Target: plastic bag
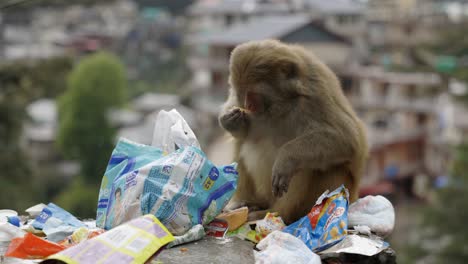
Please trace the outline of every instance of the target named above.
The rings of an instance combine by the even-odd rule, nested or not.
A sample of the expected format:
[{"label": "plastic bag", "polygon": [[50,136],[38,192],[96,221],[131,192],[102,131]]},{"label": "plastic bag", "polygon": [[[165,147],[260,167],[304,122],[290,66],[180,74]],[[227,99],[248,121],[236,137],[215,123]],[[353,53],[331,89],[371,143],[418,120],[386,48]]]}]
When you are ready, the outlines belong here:
[{"label": "plastic bag", "polygon": [[389,235],[393,231],[395,219],[395,213],[391,202],[381,195],[375,196],[370,195],[359,199],[351,205],[350,204],[348,216],[348,227],[361,226],[368,226],[371,232],[373,232],[380,236],[385,237]]},{"label": "plastic bag", "polygon": [[157,116],[154,129],[153,134],[152,146],[162,149],[164,153],[171,153],[182,147],[189,146],[200,148],[198,141],[194,133],[191,129],[187,123],[179,113],[174,109],[168,112],[166,111],[160,111]]},{"label": "plastic bag", "polygon": [[343,185],[330,193],[327,191],[320,196],[315,204],[312,208],[309,214],[283,229],[283,231],[291,234],[301,239],[309,248],[315,252],[320,251],[329,247],[343,239],[347,233],[347,223],[348,199],[349,195],[347,190]]},{"label": "plastic bag", "polygon": [[216,167],[207,159],[205,154],[197,147],[198,143],[183,119],[175,120],[178,113],[166,116],[168,112],[160,111],[165,114],[159,114],[155,126],[156,130],[171,130],[170,134],[155,132],[153,143],[164,148],[139,144],[123,139],[119,141],[113,152],[102,181],[99,195],[96,224],[100,228],[109,229],[124,222],[145,214],[153,214],[175,235],[182,235],[193,226],[199,224],[208,224],[218,215],[232,196],[237,186],[237,172],[234,164]]},{"label": "plastic bag", "polygon": [[256,264],[276,264],[274,263],[285,264],[289,263],[294,264],[320,264],[321,262],[320,257],[314,253],[299,239],[287,233],[279,231],[273,231],[256,246],[261,252],[254,251],[255,261]]}]

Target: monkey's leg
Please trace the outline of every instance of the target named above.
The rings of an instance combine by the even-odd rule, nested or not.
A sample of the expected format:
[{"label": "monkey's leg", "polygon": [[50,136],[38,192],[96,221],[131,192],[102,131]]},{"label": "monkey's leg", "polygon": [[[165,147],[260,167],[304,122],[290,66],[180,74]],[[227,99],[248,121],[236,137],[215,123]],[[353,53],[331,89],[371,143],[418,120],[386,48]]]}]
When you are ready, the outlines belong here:
[{"label": "monkey's leg", "polygon": [[284,193],[288,191],[289,184],[293,175],[303,170],[318,171],[324,171],[334,166],[350,162],[355,152],[354,140],[332,129],[319,129],[301,136],[288,142],[280,148],[278,155],[273,166],[272,185],[273,194],[279,198]]},{"label": "monkey's leg", "polygon": [[327,190],[332,191],[334,190],[343,184],[349,189],[354,189],[354,183],[352,177],[343,171],[341,167],[335,167],[323,173],[317,172],[302,172],[294,176],[294,177],[291,181],[290,190],[280,198],[276,200],[271,209],[271,212],[278,212],[287,225],[307,215],[315,204],[319,196]]},{"label": "monkey's leg", "polygon": [[239,159],[237,169],[239,175],[238,179],[237,188],[235,193],[233,197],[224,209],[227,211],[233,210],[245,206],[251,207],[253,206],[257,206],[259,205],[255,202],[259,199],[256,198],[254,186],[251,176],[247,171],[242,160]]}]

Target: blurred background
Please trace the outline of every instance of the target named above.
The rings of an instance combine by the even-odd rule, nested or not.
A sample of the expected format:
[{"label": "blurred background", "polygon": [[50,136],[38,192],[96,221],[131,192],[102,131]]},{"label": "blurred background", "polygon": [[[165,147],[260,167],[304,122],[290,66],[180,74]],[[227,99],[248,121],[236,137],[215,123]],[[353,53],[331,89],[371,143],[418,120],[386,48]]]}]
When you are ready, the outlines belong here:
[{"label": "blurred background", "polygon": [[273,38],[289,43],[297,43],[314,53],[335,71],[342,83],[343,90],[367,126],[371,149],[366,172],[362,181],[360,196],[382,194],[392,201],[396,210],[396,228],[388,240],[396,251],[399,263],[465,263],[468,258],[468,182],[468,92],[468,1],[454,0],[147,0],[0,0],[0,207],[21,211],[38,203],[54,202],[80,217],[94,217],[101,178],[116,140],[121,136],[145,144],[151,144],[154,121],[159,110],[176,108],[188,122],[198,137],[203,149],[215,163],[229,163],[231,148],[217,122],[219,107],[226,98],[229,54],[235,46],[246,41]]}]

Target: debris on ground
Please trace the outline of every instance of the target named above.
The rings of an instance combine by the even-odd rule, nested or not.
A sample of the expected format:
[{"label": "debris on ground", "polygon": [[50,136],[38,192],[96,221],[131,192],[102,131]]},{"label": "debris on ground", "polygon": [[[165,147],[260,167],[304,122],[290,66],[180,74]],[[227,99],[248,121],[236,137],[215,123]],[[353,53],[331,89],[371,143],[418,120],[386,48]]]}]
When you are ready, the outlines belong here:
[{"label": "debris on ground", "polygon": [[382,196],[374,196],[370,195],[359,199],[349,207],[348,220],[348,227],[352,228],[356,226],[368,226],[371,232],[373,232],[382,237],[387,237],[393,230],[395,222],[395,212],[393,206],[389,200]]},{"label": "debris on ground", "polygon": [[347,234],[347,225],[348,198],[349,196],[348,191],[343,185],[330,193],[327,191],[318,198],[316,203],[312,208],[309,214],[292,224],[286,227],[283,231],[291,234],[301,239],[312,251],[317,252],[325,249],[342,240]]},{"label": "debris on ground", "polygon": [[[184,234],[193,226],[199,224],[208,224],[218,215],[233,195],[237,185],[237,174],[234,164],[226,166],[214,166],[198,146],[198,142],[183,118],[173,109],[171,112],[161,111],[157,117],[155,135],[153,139],[153,144],[163,147],[148,146],[122,139],[118,143],[112,154],[102,181],[99,199],[97,217],[97,226],[105,229],[109,229],[143,214],[153,213],[169,230],[173,234],[179,236]],[[159,133],[159,128],[167,128],[168,133]]]},{"label": "debris on ground", "polygon": [[278,213],[270,212],[261,220],[247,222],[248,208],[244,207],[228,212],[221,213],[237,187],[236,163],[226,166],[214,166],[200,148],[193,132],[176,110],[168,112],[161,111],[156,122],[152,147],[122,139],[118,142],[107,167],[100,189],[96,220],[81,220],[53,203],[36,205],[27,209],[28,216],[20,216],[13,210],[0,210],[0,262],[24,264],[35,263],[96,263],[100,261],[112,263],[223,263],[323,263],[395,263],[395,253],[383,239],[392,232],[394,224],[394,209],[390,202],[381,196],[368,196],[360,199],[348,207],[348,194],[345,186],[323,194],[312,207],[310,213],[289,226],[285,225]]},{"label": "debris on ground", "polygon": [[320,264],[321,262],[320,257],[314,253],[299,239],[291,234],[279,231],[273,231],[255,247],[261,251],[254,251],[255,262],[259,264],[288,264],[286,263],[295,264]]},{"label": "debris on ground", "polygon": [[237,209],[236,209],[229,212],[225,212],[221,214],[216,217],[218,219],[222,219],[228,222],[228,231],[233,231],[237,229],[241,226],[246,222],[247,222],[248,216],[248,212],[249,212],[247,207],[242,207]]}]

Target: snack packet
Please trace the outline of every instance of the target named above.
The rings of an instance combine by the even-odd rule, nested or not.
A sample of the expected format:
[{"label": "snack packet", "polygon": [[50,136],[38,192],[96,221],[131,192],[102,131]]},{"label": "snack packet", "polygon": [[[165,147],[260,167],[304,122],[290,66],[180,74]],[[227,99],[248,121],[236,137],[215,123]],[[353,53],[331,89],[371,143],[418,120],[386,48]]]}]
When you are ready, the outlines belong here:
[{"label": "snack packet", "polygon": [[163,246],[175,239],[172,235],[161,223],[154,215],[145,215],[110,230],[91,239],[85,241],[49,257],[41,263],[56,263],[57,260],[70,264],[99,263],[144,263]]},{"label": "snack packet", "polygon": [[246,223],[237,229],[232,231],[227,232],[226,235],[228,237],[237,237],[243,240],[247,240],[252,242],[254,243],[258,243],[261,239],[262,238],[256,231],[252,229],[248,223]]},{"label": "snack packet", "polygon": [[349,196],[348,191],[343,185],[330,193],[327,191],[322,194],[318,199],[316,203],[312,208],[309,214],[283,229],[282,231],[289,233],[301,239],[309,248],[315,252],[323,250],[335,244],[344,238],[347,233],[347,224],[348,198]]},{"label": "snack packet", "polygon": [[229,225],[228,231],[233,231],[237,229],[241,226],[246,222],[247,222],[248,216],[248,208],[246,207],[243,207],[239,208],[229,212],[225,212],[221,214],[216,217],[218,219],[222,219],[228,222],[228,227]]},{"label": "snack packet", "polygon": [[283,229],[286,226],[280,216],[279,217],[277,212],[273,213],[268,212],[265,216],[264,219],[257,221],[255,229],[258,234],[263,238],[265,237],[272,232],[277,230],[279,231]]},{"label": "snack packet", "polygon": [[61,251],[66,248],[64,246],[48,241],[38,237],[30,233],[26,233],[23,237],[13,238],[5,254],[6,257],[10,257],[26,259],[42,259]]},{"label": "snack packet", "polygon": [[73,232],[72,234],[65,239],[59,242],[59,244],[68,247],[75,245],[99,235],[105,232],[105,230],[96,228],[92,229],[90,229],[86,227],[81,227]]},{"label": "snack packet", "polygon": [[42,230],[44,229],[56,227],[60,225],[65,226],[69,226],[77,228],[86,226],[85,224],[79,220],[67,211],[58,206],[53,203],[49,203],[35,219],[31,225],[36,229]]}]

